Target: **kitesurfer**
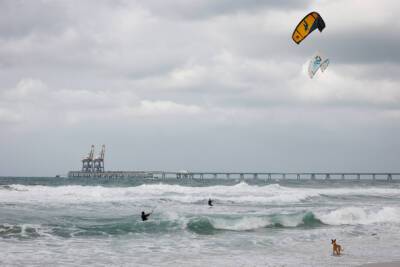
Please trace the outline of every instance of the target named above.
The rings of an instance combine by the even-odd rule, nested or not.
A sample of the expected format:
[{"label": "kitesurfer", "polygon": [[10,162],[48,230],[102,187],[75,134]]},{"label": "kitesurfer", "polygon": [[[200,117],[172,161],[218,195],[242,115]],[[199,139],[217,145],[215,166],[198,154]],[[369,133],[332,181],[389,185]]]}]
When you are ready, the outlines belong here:
[{"label": "kitesurfer", "polygon": [[142,210],[141,217],[142,221],[147,221],[149,216],[153,213],[149,213],[147,214],[143,211]]},{"label": "kitesurfer", "polygon": [[209,198],[208,203],[209,206],[213,206],[212,202],[214,202],[210,199],[212,198]]}]

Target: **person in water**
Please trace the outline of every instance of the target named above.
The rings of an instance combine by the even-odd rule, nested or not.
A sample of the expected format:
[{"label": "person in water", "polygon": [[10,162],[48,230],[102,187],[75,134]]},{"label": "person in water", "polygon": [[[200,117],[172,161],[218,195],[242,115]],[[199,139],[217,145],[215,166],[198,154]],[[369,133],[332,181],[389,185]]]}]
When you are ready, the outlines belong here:
[{"label": "person in water", "polygon": [[214,202],[210,199],[212,198],[209,198],[208,203],[209,206],[213,206],[212,202]]},{"label": "person in water", "polygon": [[152,214],[150,213],[147,214],[143,211],[142,210],[141,217],[142,221],[147,221],[149,216]]}]

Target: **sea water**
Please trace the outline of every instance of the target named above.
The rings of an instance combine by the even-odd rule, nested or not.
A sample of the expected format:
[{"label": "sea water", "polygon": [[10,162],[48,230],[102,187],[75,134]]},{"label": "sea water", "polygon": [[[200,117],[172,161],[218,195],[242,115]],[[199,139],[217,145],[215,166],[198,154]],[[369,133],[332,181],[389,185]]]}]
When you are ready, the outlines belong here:
[{"label": "sea water", "polygon": [[[249,182],[213,180],[201,181],[172,180],[165,182],[144,180],[103,182],[88,179],[71,181],[63,178],[0,178],[0,266],[355,266],[365,263],[400,260],[400,184],[396,182],[325,181],[281,182],[268,182],[254,180]],[[342,256],[332,256],[331,239],[335,239],[344,249]],[[140,216],[141,211],[153,212],[148,221],[142,222]],[[214,207],[206,205],[209,198],[213,199]]]}]

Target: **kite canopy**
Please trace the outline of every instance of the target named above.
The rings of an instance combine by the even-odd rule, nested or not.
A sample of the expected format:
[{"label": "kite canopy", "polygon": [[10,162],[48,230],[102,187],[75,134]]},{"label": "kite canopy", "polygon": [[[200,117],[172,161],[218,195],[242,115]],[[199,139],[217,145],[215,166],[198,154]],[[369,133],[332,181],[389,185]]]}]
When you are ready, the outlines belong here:
[{"label": "kite canopy", "polygon": [[321,33],[324,28],[325,28],[325,23],[321,16],[316,12],[311,12],[302,19],[295,29],[292,35],[292,40],[298,44],[302,41],[312,32],[316,29],[318,29]]},{"label": "kite canopy", "polygon": [[325,58],[320,53],[316,53],[312,58],[309,63],[308,69],[309,77],[312,78],[313,78],[319,68],[323,72],[325,71],[329,64],[329,59]]},{"label": "kite canopy", "polygon": [[324,72],[328,66],[330,62],[329,59],[326,59],[321,63],[320,68],[322,72]]}]

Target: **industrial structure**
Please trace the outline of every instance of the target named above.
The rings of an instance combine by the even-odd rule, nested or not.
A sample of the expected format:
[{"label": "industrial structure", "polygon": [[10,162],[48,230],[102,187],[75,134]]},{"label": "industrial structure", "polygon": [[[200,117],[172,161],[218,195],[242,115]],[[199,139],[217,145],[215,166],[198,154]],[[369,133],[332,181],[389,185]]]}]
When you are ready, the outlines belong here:
[{"label": "industrial structure", "polygon": [[105,150],[105,146],[103,143],[101,151],[98,157],[93,160],[93,168],[94,172],[99,173],[105,172],[104,171],[104,162]]},{"label": "industrial structure", "polygon": [[94,158],[95,150],[94,144],[92,145],[89,154],[82,159],[82,167],[81,171],[71,171],[67,174],[69,178],[91,178],[114,179],[137,178],[166,179],[185,179],[189,180],[224,179],[233,179],[242,181],[247,180],[264,180],[267,182],[281,180],[357,180],[387,181],[400,180],[400,172],[295,172],[208,172],[194,172],[183,170],[175,172],[167,171],[105,171],[104,165],[105,151],[105,145],[103,145],[98,157]]},{"label": "industrial structure", "polygon": [[104,172],[104,163],[105,149],[105,145],[103,145],[98,157],[94,158],[95,148],[93,144],[89,153],[88,156],[83,158],[82,161],[82,167],[81,171],[85,173],[93,173],[91,172],[99,173]]},{"label": "industrial structure", "polygon": [[82,159],[82,167],[80,171],[68,171],[68,178],[107,178],[105,179],[114,178],[136,178],[143,177],[148,178],[153,176],[152,172],[134,171],[105,171],[104,163],[105,157],[105,145],[103,144],[100,152],[96,158],[95,155],[95,146],[91,144],[91,148],[87,156]]},{"label": "industrial structure", "polygon": [[91,149],[88,155],[88,156],[82,159],[82,172],[93,172],[93,166],[94,148],[94,144],[93,146],[92,144]]}]

